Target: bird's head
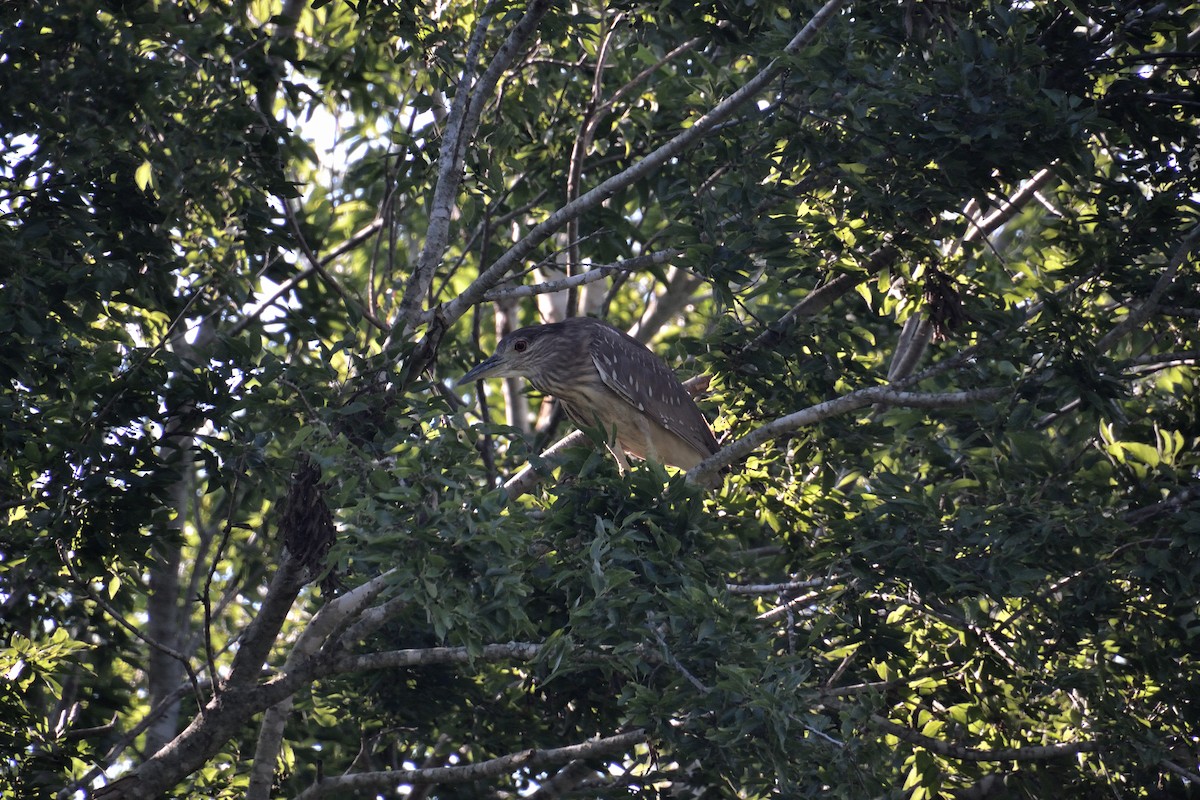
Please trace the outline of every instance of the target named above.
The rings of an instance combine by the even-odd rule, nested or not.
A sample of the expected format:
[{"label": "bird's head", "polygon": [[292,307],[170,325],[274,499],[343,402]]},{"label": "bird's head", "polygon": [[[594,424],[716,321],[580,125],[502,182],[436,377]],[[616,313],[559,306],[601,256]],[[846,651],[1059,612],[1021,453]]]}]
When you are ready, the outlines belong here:
[{"label": "bird's head", "polygon": [[458,381],[458,385],[493,377],[521,377],[535,380],[551,371],[554,360],[561,355],[559,349],[555,347],[556,331],[562,324],[527,326],[502,338],[493,355],[476,365]]}]

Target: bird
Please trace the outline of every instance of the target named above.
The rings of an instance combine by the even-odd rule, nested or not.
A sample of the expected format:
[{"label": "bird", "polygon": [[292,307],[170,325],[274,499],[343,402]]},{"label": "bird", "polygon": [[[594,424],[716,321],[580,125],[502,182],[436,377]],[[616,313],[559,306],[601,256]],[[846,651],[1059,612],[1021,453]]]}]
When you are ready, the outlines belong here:
[{"label": "bird", "polygon": [[624,473],[630,468],[624,454],[689,470],[720,448],[707,420],[672,369],[642,343],[606,322],[590,317],[572,317],[559,322],[522,327],[502,338],[493,355],[474,366],[458,382],[458,386],[491,377],[522,377],[540,392],[556,397],[572,421],[581,429],[601,429],[609,439],[605,443]]}]

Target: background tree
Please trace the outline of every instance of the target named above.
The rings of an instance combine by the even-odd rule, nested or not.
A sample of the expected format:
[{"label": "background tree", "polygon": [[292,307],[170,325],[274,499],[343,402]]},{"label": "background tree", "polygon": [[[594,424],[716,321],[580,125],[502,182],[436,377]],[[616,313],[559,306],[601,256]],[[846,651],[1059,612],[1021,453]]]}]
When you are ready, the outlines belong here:
[{"label": "background tree", "polygon": [[[0,792],[17,797],[693,797],[1179,796],[1200,787],[1200,514],[1197,510],[1200,180],[1196,91],[1200,6],[1187,3],[627,3],[58,2],[0,6],[0,265],[0,500],[7,523],[0,535]],[[603,451],[568,433],[553,405],[514,383],[460,395],[452,382],[513,326],[581,312],[633,330],[686,376],[709,376],[702,403],[726,447],[687,476],[648,463],[621,477]],[[729,465],[718,492],[699,485]]]}]

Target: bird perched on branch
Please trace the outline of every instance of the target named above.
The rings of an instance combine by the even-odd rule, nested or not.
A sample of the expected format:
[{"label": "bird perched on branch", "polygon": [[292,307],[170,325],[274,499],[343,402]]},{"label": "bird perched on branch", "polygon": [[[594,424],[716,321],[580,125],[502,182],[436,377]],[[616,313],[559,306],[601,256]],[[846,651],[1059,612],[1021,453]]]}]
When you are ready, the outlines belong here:
[{"label": "bird perched on branch", "polygon": [[491,377],[523,377],[538,390],[557,398],[573,422],[581,428],[598,428],[606,432],[607,444],[623,471],[629,469],[624,453],[689,470],[720,448],[708,424],[685,387],[661,359],[634,338],[604,322],[589,317],[575,317],[562,322],[521,328],[502,338],[494,354],[473,368],[461,378],[458,385]]}]

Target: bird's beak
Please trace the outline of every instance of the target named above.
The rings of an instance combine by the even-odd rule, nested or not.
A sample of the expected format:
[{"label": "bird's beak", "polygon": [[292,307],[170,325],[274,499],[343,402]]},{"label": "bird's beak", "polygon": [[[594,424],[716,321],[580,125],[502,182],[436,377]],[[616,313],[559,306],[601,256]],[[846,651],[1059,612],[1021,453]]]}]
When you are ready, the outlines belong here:
[{"label": "bird's beak", "polygon": [[502,366],[502,362],[499,355],[494,355],[481,362],[465,374],[457,383],[458,386],[486,378],[499,371]]}]

